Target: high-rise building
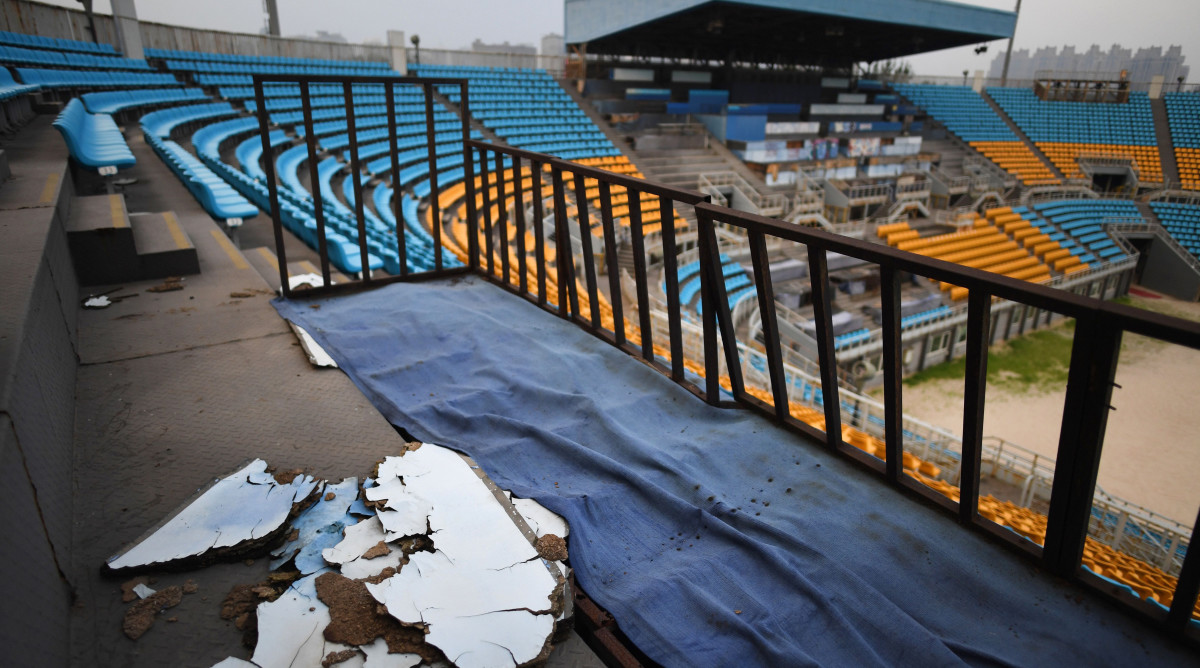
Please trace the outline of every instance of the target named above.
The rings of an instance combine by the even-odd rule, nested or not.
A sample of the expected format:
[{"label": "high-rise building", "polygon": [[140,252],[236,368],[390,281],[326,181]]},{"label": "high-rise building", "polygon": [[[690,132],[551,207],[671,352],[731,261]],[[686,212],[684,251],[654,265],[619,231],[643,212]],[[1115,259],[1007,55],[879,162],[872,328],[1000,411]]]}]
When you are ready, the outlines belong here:
[{"label": "high-rise building", "polygon": [[[1162,75],[1167,83],[1175,81],[1180,77],[1187,79],[1190,69],[1185,63],[1180,45],[1173,45],[1164,50],[1159,46],[1138,49],[1136,53],[1115,43],[1107,52],[1094,44],[1086,51],[1076,51],[1075,46],[1053,47],[1041,47],[1031,54],[1028,49],[1013,50],[1008,73],[1009,80],[1023,80],[1034,79],[1041,73],[1052,71],[1056,76],[1109,74],[1115,75],[1127,70],[1129,79],[1134,82],[1149,82],[1154,76]],[[997,79],[1002,75],[1004,54],[999,52],[991,64],[988,76]]]}]

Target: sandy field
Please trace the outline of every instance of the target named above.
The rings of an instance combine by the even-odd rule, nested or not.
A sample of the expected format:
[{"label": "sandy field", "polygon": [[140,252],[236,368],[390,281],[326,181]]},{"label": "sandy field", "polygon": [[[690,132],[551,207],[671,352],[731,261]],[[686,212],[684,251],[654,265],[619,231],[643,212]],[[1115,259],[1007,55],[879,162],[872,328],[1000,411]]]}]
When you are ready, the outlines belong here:
[{"label": "sandy field", "polygon": [[[1115,411],[1110,413],[1098,481],[1103,490],[1190,526],[1195,522],[1200,503],[1200,400],[1200,352],[1134,335],[1124,336],[1112,402]],[[1030,391],[1010,390],[999,384],[988,383],[984,434],[1001,438],[1048,457],[1055,458],[1065,394],[1065,386]],[[961,381],[941,380],[904,388],[904,413],[961,434],[963,393]],[[1200,322],[1200,304],[1183,302],[1164,297],[1160,299],[1133,297],[1134,305]]]}]

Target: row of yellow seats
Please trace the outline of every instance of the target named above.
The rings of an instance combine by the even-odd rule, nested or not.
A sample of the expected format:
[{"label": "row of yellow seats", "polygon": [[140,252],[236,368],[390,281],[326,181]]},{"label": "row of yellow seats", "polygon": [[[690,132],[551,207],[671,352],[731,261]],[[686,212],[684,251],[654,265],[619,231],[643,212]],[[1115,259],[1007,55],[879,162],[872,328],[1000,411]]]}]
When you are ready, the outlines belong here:
[{"label": "row of yellow seats", "polygon": [[[1177,580],[1160,569],[1088,537],[1085,542],[1081,563],[1096,573],[1132,587],[1142,599],[1153,599],[1165,606],[1170,607]],[[992,522],[1009,528],[1039,545],[1044,545],[1047,526],[1047,516],[1030,509],[988,495],[979,497],[979,514]],[[955,501],[959,500],[958,488],[943,481],[925,479],[915,474],[916,479]],[[1200,601],[1193,612],[1193,617],[1200,618]]]},{"label": "row of yellow seats", "polygon": [[1025,185],[1030,185],[1034,182],[1043,183],[1054,183],[1058,182],[1050,168],[1023,142],[971,142],[970,145],[1010,174],[1018,177]]},{"label": "row of yellow seats", "polygon": [[1182,188],[1192,190],[1200,190],[1200,148],[1176,148],[1175,152],[1180,181]]},{"label": "row of yellow seats", "polygon": [[1159,149],[1155,146],[1144,146],[1074,143],[1047,143],[1037,143],[1038,148],[1043,151],[1062,172],[1070,178],[1079,178],[1084,175],[1077,162],[1078,156],[1083,153],[1090,153],[1118,157],[1130,157],[1136,161],[1141,181],[1154,182],[1162,182],[1163,178]]}]

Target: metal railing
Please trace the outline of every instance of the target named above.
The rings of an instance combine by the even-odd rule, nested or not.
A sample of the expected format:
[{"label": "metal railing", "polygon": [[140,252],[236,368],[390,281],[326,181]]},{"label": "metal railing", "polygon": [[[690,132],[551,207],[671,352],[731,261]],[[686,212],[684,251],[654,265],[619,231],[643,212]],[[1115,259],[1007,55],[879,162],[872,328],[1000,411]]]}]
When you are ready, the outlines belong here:
[{"label": "metal railing", "polygon": [[[268,191],[284,295],[319,295],[400,280],[445,277],[470,271],[639,358],[711,405],[752,409],[879,474],[886,483],[953,513],[965,527],[985,532],[1039,561],[1049,572],[1091,584],[1177,633],[1187,628],[1200,588],[1200,548],[1187,551],[1169,612],[1164,613],[1148,602],[1119,595],[1081,568],[1121,338],[1127,332],[1200,350],[1200,324],[1087,297],[834,234],[709,204],[705,195],[509,147],[470,140],[467,82],[461,80],[254,76],[261,132],[267,143],[268,119],[263,101],[263,81],[289,81],[301,84],[311,179],[317,184],[316,139],[312,134],[307,84],[318,81],[342,81],[348,109],[353,109],[352,83],[384,84],[392,101],[393,85],[421,85],[425,93],[432,220],[440,222],[437,159],[433,152],[432,85],[460,86],[465,196],[466,267],[453,269],[441,265],[441,224],[431,230],[438,261],[433,270],[377,279],[364,270],[362,279],[333,287],[329,280],[329,258],[319,200],[315,208],[324,285],[300,294],[289,290],[275,166],[267,160]],[[989,318],[997,297],[1076,320],[1083,336],[1074,336],[1043,548],[979,515]],[[902,392],[901,285],[908,273],[967,288],[965,392],[958,503],[905,475]],[[827,254],[846,255],[877,266],[881,281],[884,460],[844,443]],[[824,422],[823,431],[792,416],[767,244],[788,244],[807,254]],[[770,391],[765,401],[747,391],[736,328],[738,315],[728,302],[717,246],[717,225],[741,232],[747,239],[763,339],[761,347]],[[699,344],[687,347],[702,359],[685,359],[675,223],[677,207],[696,213],[701,305]],[[658,203],[665,303],[666,341],[653,328],[643,220],[643,196]],[[623,190],[628,202],[628,231],[633,251],[635,294],[628,305],[620,284],[613,205],[614,190]],[[589,220],[588,180],[596,181],[604,251],[594,253],[591,229],[579,229],[579,250],[572,249],[570,227]],[[555,299],[549,299],[551,277],[544,231],[543,179],[549,180],[553,221]],[[358,251],[364,267],[368,259],[361,179],[354,180]],[[527,171],[532,183],[534,257],[525,246],[527,227],[523,182]],[[352,113],[348,115],[351,171],[362,173]],[[404,224],[396,199],[397,251],[405,267]],[[626,321],[626,310],[637,309],[637,323]],[[606,274],[608,295],[601,295],[600,274]],[[395,164],[397,151],[393,126],[390,153]],[[574,192],[573,215],[568,213],[568,191]]]},{"label": "metal railing", "polygon": [[[273,74],[254,74],[253,81],[263,151],[269,203],[283,297],[290,297],[294,294],[288,280],[287,255],[283,239],[284,231],[279,189],[269,130],[270,120],[265,104],[264,83],[294,83],[299,85],[310,183],[316,188],[320,181],[317,167],[318,141],[314,131],[310,83],[342,83],[348,135],[351,173],[361,174],[364,166],[359,157],[359,138],[355,127],[354,84],[368,84],[382,86],[384,90],[390,142],[391,173],[393,180],[400,178],[396,120],[396,90],[402,86],[419,86],[423,93],[426,129],[427,156],[431,193],[439,192],[433,100],[435,86],[458,85],[461,96],[461,131],[464,142],[470,138],[468,83],[463,79],[452,79],[405,77],[357,77]],[[469,271],[463,268],[448,268],[443,266],[441,226],[436,224],[431,231],[435,263],[433,271],[409,273],[404,219],[401,209],[401,198],[397,192],[391,201],[396,222],[395,244],[399,263],[399,275],[378,279],[372,275],[366,221],[362,179],[355,177],[353,184],[358,260],[362,269],[361,283],[378,285],[421,278],[455,275]],[[313,197],[313,208],[322,280],[321,291],[342,291],[354,288],[359,282],[332,284],[326,220],[322,196]],[[465,151],[463,167],[467,181],[473,181],[473,166]],[[440,220],[437,197],[431,201],[434,221]],[[473,202],[468,202],[468,209],[473,212]]]}]

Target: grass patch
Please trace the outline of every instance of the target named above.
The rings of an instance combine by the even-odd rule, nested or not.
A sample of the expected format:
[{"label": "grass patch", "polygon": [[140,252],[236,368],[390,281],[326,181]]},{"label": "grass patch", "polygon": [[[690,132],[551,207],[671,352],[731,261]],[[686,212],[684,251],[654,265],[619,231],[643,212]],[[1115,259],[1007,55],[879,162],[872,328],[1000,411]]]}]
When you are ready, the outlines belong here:
[{"label": "grass patch", "polygon": [[[990,350],[988,354],[988,383],[1019,390],[1042,389],[1064,385],[1067,379],[1073,339],[1074,321],[1070,320],[1063,326],[1031,333],[1008,341]],[[907,378],[904,382],[909,387],[937,380],[962,380],[965,376],[965,356],[930,367]]]}]

